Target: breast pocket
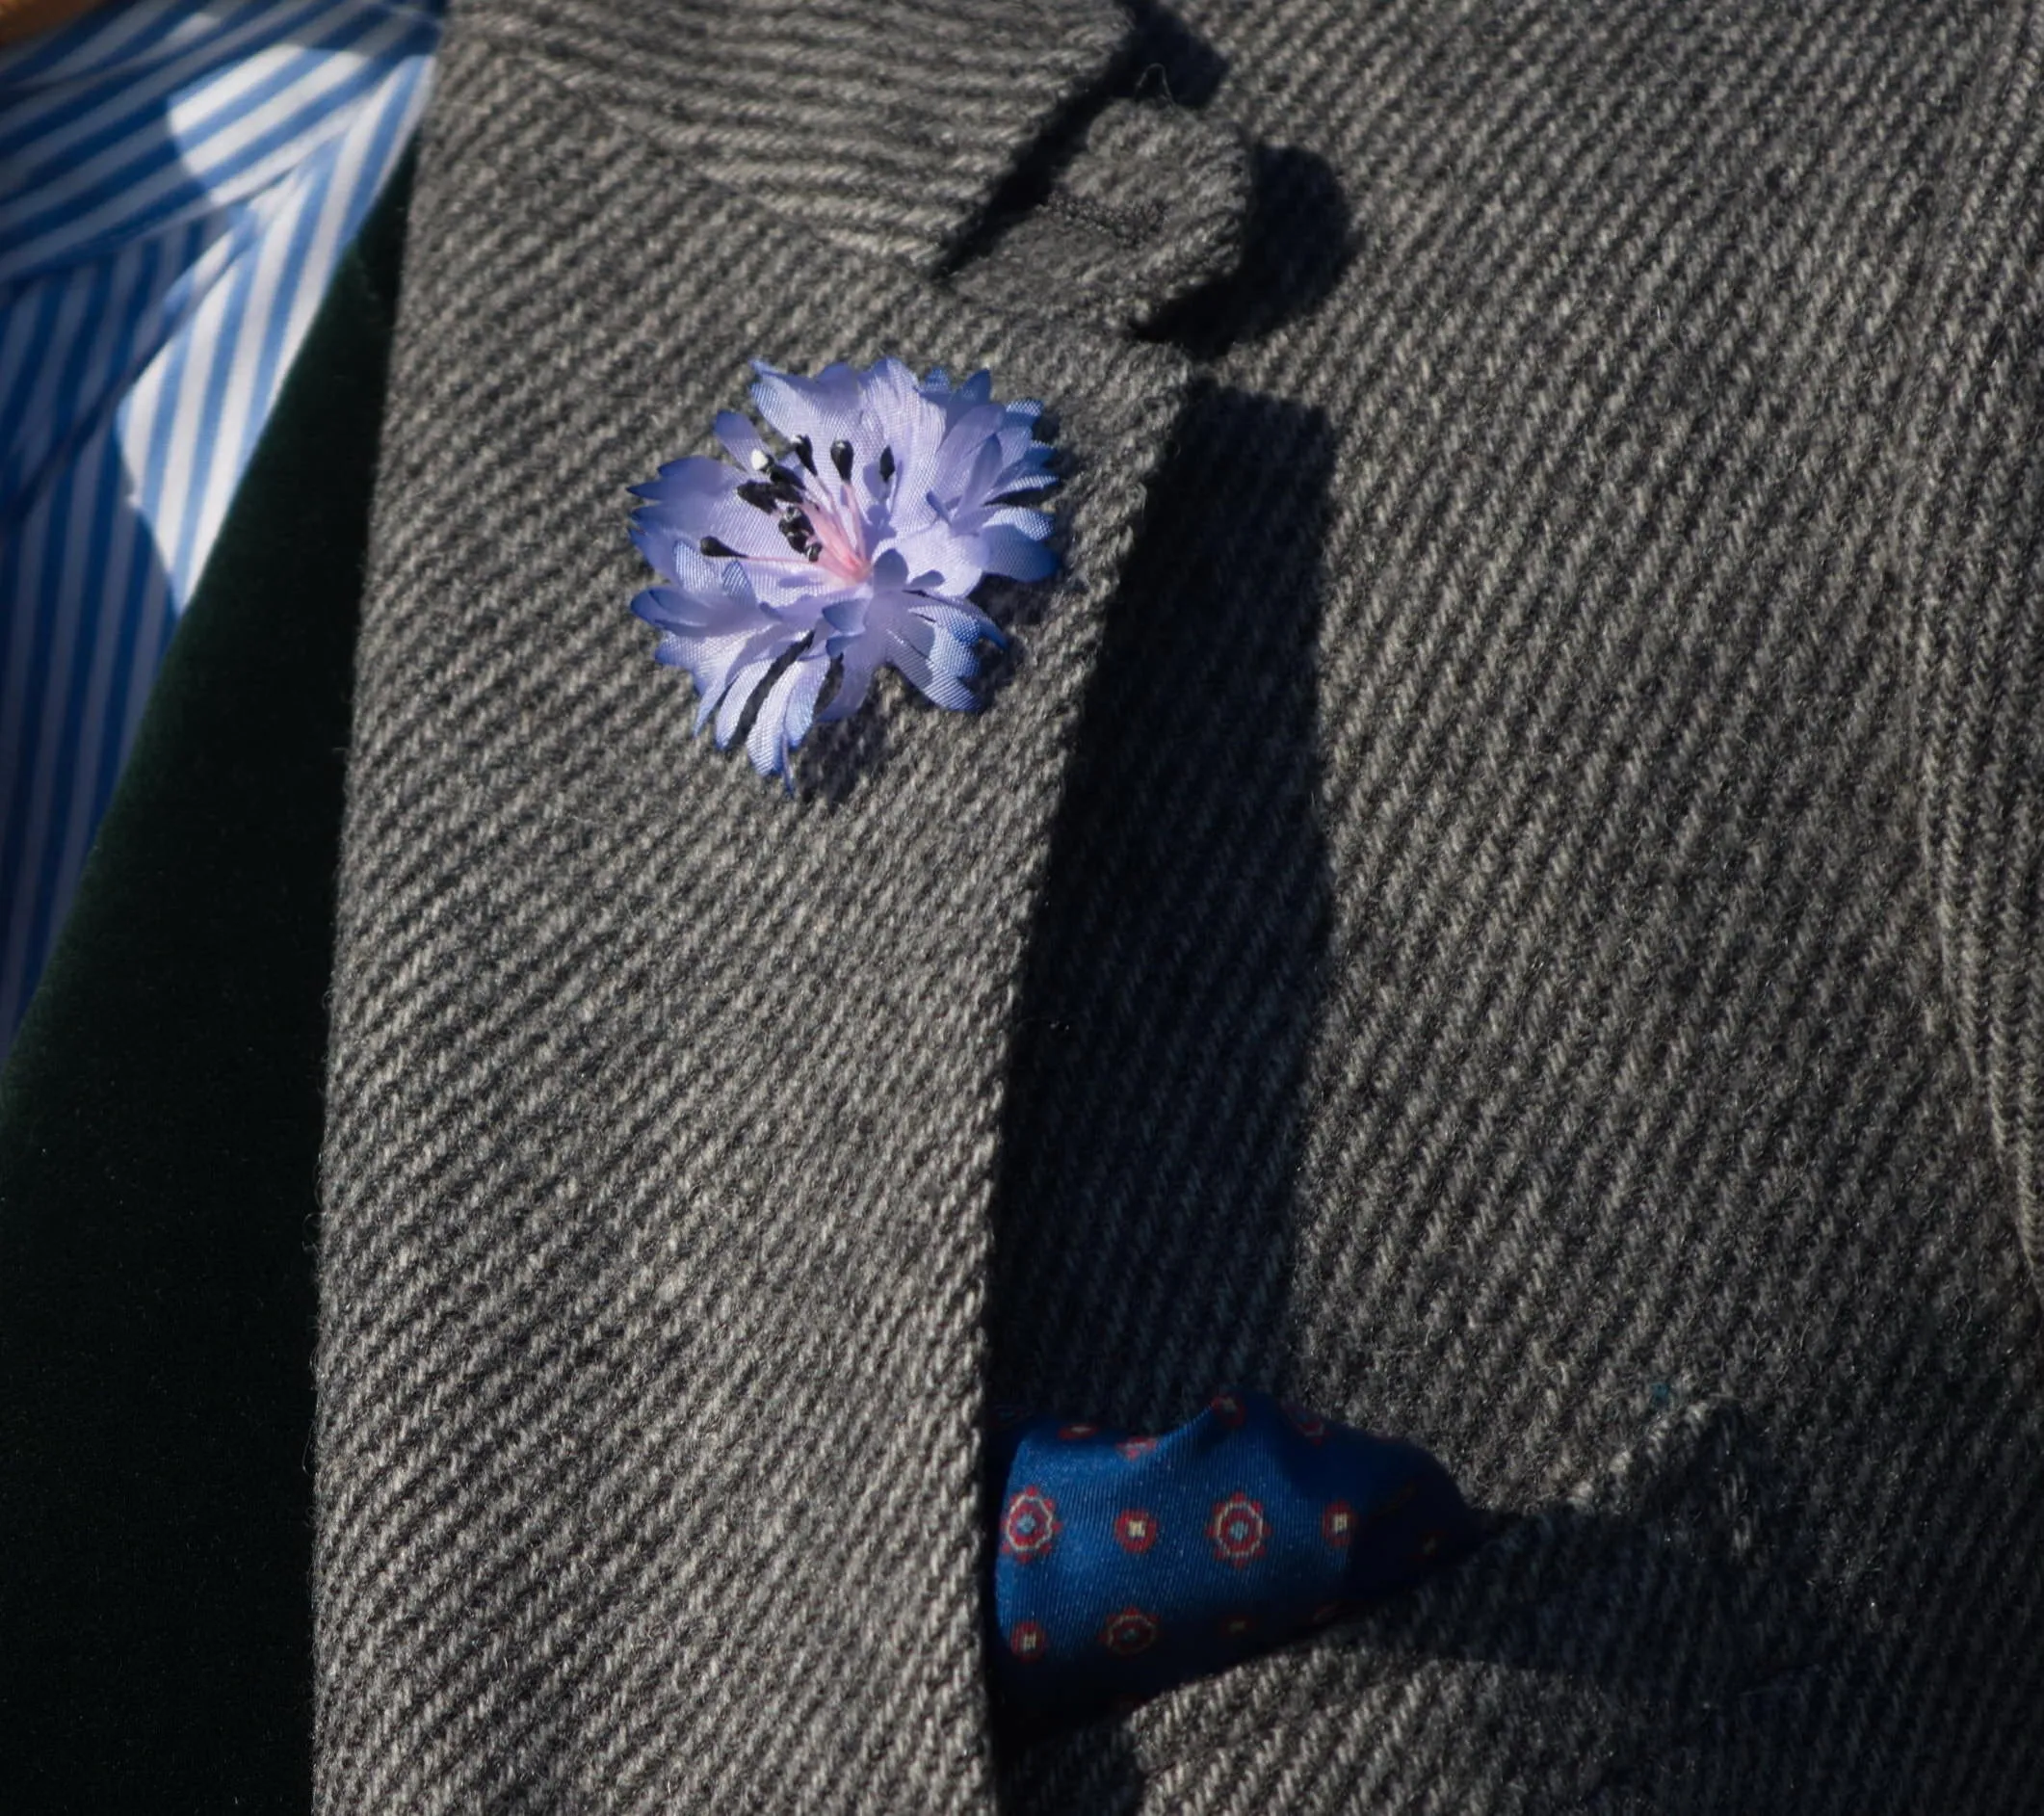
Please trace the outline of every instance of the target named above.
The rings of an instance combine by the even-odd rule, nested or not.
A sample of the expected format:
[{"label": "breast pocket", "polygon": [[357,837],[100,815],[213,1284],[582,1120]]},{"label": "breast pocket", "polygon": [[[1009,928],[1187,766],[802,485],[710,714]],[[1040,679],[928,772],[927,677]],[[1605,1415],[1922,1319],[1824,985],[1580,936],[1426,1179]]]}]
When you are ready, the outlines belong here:
[{"label": "breast pocket", "polygon": [[1017,1812],[1268,1811],[1308,1816],[1367,1812],[1723,1812],[1796,1807],[1797,1760],[1838,1648],[1795,1567],[1781,1505],[1747,1420],[1722,1403],[1680,1410],[1570,1499],[1518,1520],[1453,1570],[1367,1619],[1031,1751],[1012,1766],[1008,1807]]}]

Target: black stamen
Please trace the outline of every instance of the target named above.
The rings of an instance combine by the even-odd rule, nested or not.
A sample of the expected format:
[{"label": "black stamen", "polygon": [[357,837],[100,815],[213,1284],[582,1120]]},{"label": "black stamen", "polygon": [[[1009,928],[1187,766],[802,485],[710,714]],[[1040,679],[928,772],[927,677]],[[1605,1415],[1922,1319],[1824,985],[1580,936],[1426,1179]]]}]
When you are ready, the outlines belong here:
[{"label": "black stamen", "polygon": [[810,474],[815,475],[817,470],[813,456],[813,448],[810,438],[804,435],[796,437],[791,444],[792,450]]},{"label": "black stamen", "polygon": [[798,504],[803,501],[805,494],[801,482],[785,467],[776,466],[771,469],[769,482],[776,496],[790,504]]},{"label": "black stamen", "polygon": [[830,451],[831,461],[841,480],[849,483],[852,475],[852,449],[848,440],[840,439],[832,443]]},{"label": "black stamen", "polygon": [[771,513],[774,511],[777,502],[774,487],[765,480],[753,480],[742,484],[737,489],[737,494],[742,500],[755,508]]},{"label": "black stamen", "polygon": [[703,537],[698,544],[702,555],[711,559],[735,558],[737,552],[715,537]]},{"label": "black stamen", "polygon": [[880,479],[883,485],[891,484],[896,468],[895,458],[891,447],[883,447],[878,460],[878,470]]},{"label": "black stamen", "polygon": [[790,510],[782,514],[777,521],[777,528],[795,552],[806,556],[811,546],[821,546],[814,535],[814,527],[810,519],[799,510]]}]

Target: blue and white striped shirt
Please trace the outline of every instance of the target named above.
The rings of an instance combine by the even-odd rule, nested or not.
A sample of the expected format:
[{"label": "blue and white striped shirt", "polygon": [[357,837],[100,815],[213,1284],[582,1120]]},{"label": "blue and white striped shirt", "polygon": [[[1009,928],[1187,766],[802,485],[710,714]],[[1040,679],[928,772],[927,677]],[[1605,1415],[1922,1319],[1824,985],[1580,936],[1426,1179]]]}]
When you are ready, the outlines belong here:
[{"label": "blue and white striped shirt", "polygon": [[427,99],[439,0],[257,0],[194,7],[186,0],[130,0],[0,52],[0,1054],[13,1038],[74,888],[170,631],[193,592],[280,384],[342,254],[403,152]]}]

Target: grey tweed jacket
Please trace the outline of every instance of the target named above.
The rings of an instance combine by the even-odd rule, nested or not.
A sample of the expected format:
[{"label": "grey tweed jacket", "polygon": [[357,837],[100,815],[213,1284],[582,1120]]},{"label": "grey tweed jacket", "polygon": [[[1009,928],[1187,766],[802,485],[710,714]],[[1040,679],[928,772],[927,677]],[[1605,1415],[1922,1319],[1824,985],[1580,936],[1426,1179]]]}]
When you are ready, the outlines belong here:
[{"label": "grey tweed jacket", "polygon": [[[2019,0],[1196,0],[1129,15],[1107,0],[475,0],[455,10],[416,190],[361,645],[334,994],[318,1357],[317,1796],[322,1811],[2036,1812],[2044,1809],[2044,1405],[2037,1281],[2044,1177],[2044,8]],[[977,717],[938,714],[898,690],[801,754],[796,800],[690,738],[687,682],[648,662],[623,487],[703,442],[756,355],[799,369],[888,352],[1049,401],[1068,464],[1062,577],[1008,612],[1019,651]],[[997,1397],[1141,1426],[1178,1420],[1232,1380],[1427,1444],[1507,1526],[1470,1561],[1367,1618],[1075,1734],[1018,1748],[997,1736],[982,1670],[982,1413]]]}]

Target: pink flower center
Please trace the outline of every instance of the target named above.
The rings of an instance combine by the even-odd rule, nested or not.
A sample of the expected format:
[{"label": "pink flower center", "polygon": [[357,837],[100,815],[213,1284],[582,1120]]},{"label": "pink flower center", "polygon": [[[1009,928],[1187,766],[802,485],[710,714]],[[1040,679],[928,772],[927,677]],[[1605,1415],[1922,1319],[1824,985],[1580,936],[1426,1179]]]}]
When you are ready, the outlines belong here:
[{"label": "pink flower center", "polygon": [[828,500],[818,500],[809,514],[816,543],[821,546],[815,564],[840,581],[850,584],[862,583],[871,577],[874,564],[872,555],[865,547],[862,528],[848,497],[842,516]]}]

